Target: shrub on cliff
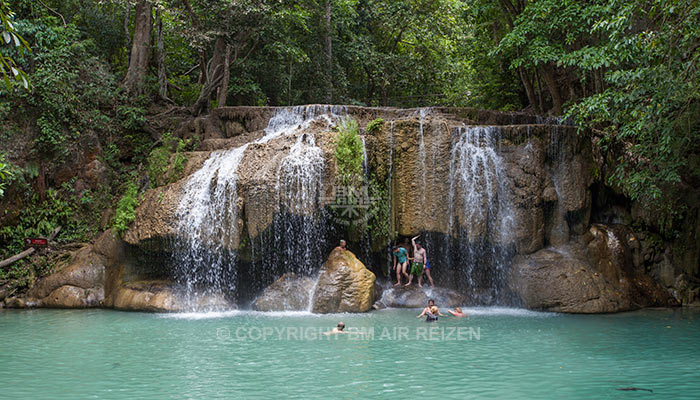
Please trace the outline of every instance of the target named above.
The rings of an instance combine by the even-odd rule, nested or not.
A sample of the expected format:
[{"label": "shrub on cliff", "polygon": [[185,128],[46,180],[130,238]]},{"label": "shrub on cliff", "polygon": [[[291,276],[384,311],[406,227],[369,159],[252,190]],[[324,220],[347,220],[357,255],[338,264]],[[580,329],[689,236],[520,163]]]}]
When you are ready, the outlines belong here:
[{"label": "shrub on cliff", "polygon": [[335,154],[338,182],[342,186],[357,186],[361,184],[362,180],[362,175],[363,149],[361,140],[359,136],[359,127],[357,121],[351,118],[344,119],[338,128],[338,134],[336,138],[336,143]]}]

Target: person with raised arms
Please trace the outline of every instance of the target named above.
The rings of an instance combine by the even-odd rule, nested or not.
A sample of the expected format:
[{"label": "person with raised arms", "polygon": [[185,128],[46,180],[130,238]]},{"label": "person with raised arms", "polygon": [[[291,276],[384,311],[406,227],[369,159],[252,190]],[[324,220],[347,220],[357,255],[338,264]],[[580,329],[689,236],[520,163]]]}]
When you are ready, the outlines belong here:
[{"label": "person with raised arms", "polygon": [[[412,259],[410,274],[408,282],[405,286],[410,286],[414,275],[418,276],[418,286],[422,288],[422,278],[424,270],[426,258],[426,251],[421,244],[416,242],[416,240],[420,235],[412,238],[413,252],[414,255]],[[431,281],[432,284],[432,278]]]}]

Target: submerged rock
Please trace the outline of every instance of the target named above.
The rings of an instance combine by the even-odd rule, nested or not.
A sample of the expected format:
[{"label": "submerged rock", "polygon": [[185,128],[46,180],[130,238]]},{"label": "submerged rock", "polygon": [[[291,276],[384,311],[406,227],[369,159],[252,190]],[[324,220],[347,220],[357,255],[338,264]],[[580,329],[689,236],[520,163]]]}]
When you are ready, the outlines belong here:
[{"label": "submerged rock", "polygon": [[350,251],[335,248],[331,253],[328,259],[323,265],[313,297],[312,311],[316,313],[357,312],[365,312],[370,310],[374,301],[375,293],[374,289],[375,275],[365,267],[363,263]]},{"label": "submerged rock", "polygon": [[219,295],[204,295],[193,298],[187,297],[185,293],[169,281],[138,281],[123,284],[112,293],[105,301],[107,305],[120,310],[162,312],[178,312],[194,310],[200,311],[217,310],[228,310],[236,308]]},{"label": "submerged rock", "polygon": [[253,309],[260,311],[300,311],[309,309],[310,298],[316,281],[308,277],[300,277],[295,274],[288,273],[283,275],[276,281],[265,289],[261,295],[253,301]]},{"label": "submerged rock", "polygon": [[59,308],[81,308],[96,307],[101,305],[104,298],[104,288],[100,286],[95,288],[84,288],[68,285],[63,285],[53,291],[47,296],[40,301],[39,305],[44,307]]},{"label": "submerged rock", "polygon": [[177,296],[170,285],[166,282],[132,282],[134,283],[125,284],[115,290],[108,301],[109,305],[116,309],[124,310],[137,311],[170,312],[183,311],[187,308],[179,295]]}]

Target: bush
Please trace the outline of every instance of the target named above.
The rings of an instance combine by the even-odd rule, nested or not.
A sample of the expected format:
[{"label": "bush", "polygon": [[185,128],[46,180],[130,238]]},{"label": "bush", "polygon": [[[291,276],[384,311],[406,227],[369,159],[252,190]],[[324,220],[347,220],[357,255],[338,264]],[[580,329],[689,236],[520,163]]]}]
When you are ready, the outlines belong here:
[{"label": "bush", "polygon": [[[158,187],[176,181],[180,176],[186,164],[187,158],[184,153],[190,144],[190,140],[184,141],[178,138],[173,138],[171,133],[166,133],[161,138],[162,145],[152,150],[148,158],[148,171],[150,182],[152,188]],[[171,156],[173,160],[171,168]]]},{"label": "bush", "polygon": [[338,181],[341,185],[348,186],[358,186],[362,181],[362,176],[363,170],[362,166],[363,160],[363,149],[361,140],[359,136],[359,129],[357,121],[351,118],[346,118],[339,126],[336,141],[335,155]]},{"label": "bush", "polygon": [[45,197],[42,202],[38,194],[33,195],[20,211],[17,224],[0,227],[0,255],[5,256],[21,251],[24,247],[24,238],[48,236],[56,227],[61,226],[61,239],[68,241],[84,241],[89,230],[85,221],[77,216],[74,206],[68,201],[64,199],[58,191],[50,189],[45,192]]},{"label": "bush", "polygon": [[7,182],[13,175],[9,162],[5,160],[5,155],[0,152],[0,200],[4,195],[4,193]]},{"label": "bush", "polygon": [[128,183],[124,194],[118,203],[112,228],[121,238],[135,218],[135,211],[139,204],[139,189],[137,184],[133,181]]},{"label": "bush", "polygon": [[385,121],[381,118],[378,118],[373,120],[367,125],[366,130],[367,135],[371,135],[381,130]]}]

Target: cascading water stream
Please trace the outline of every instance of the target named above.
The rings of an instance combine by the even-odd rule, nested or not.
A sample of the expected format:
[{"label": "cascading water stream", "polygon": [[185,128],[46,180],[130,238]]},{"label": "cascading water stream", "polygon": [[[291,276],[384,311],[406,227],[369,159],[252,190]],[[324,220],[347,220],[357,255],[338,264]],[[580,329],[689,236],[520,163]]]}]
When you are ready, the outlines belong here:
[{"label": "cascading water stream", "polygon": [[[240,208],[237,190],[238,168],[249,145],[244,145],[230,150],[213,152],[201,168],[190,177],[183,189],[183,195],[176,212],[178,236],[172,246],[174,279],[184,285],[187,299],[193,309],[207,308],[199,300],[204,295],[235,293],[237,278],[237,249],[241,234],[239,230]],[[290,215],[303,214],[300,218],[308,218],[302,213],[318,208],[321,190],[321,179],[323,168],[323,155],[320,148],[315,145],[313,136],[302,134],[280,165],[277,184],[280,207]],[[347,112],[344,106],[311,105],[279,109],[269,122],[263,136],[255,143],[266,143],[275,138],[291,134],[307,127],[316,120],[322,119],[331,125]],[[316,260],[314,247],[320,242],[317,234],[304,235],[316,231],[310,227],[311,221],[302,222],[302,231],[294,231],[290,226],[276,220],[275,231],[294,237],[299,254],[286,250],[283,265],[291,271],[305,272],[310,270],[310,264]]]},{"label": "cascading water stream", "polygon": [[500,136],[499,127],[464,127],[458,129],[456,139],[452,146],[449,180],[448,232],[455,238],[449,242],[444,265],[456,265],[464,280],[479,302],[492,302],[503,301],[503,290],[506,286],[506,276],[512,254],[513,211],[510,203],[502,158],[497,152]]},{"label": "cascading water stream", "polygon": [[322,259],[322,246],[325,236],[325,225],[321,201],[323,194],[322,182],[324,166],[323,150],[315,145],[315,137],[311,134],[301,134],[288,154],[283,160],[278,171],[276,190],[279,197],[280,210],[273,224],[275,239],[281,257],[277,265],[282,266],[283,270],[307,276],[313,274],[318,268]]},{"label": "cascading water stream", "polygon": [[[370,181],[369,160],[366,146],[365,135],[360,136],[362,145],[363,163],[362,161],[363,170],[363,174],[364,184],[368,186]],[[364,237],[364,245],[362,251],[362,260],[367,266],[371,261],[371,240],[369,230],[366,230]],[[365,220],[365,226],[367,223]]]},{"label": "cascading water stream", "polygon": [[[389,204],[389,213],[390,219],[389,223],[390,233],[394,230],[393,200],[392,194],[393,190],[392,172],[393,174],[393,155],[394,139],[393,135],[394,127],[394,120],[390,120],[389,141],[388,149],[389,148],[387,181]],[[390,277],[393,260],[391,252],[387,251],[386,275]],[[387,250],[390,250],[391,246],[391,239],[389,239],[387,243]]]},{"label": "cascading water stream", "polygon": [[422,190],[421,188],[422,196],[421,209],[425,211],[426,203],[426,190],[427,186],[426,169],[426,149],[424,135],[424,122],[426,115],[432,111],[428,108],[420,108],[419,111],[419,144],[418,148],[419,160],[421,165],[422,179]]}]

